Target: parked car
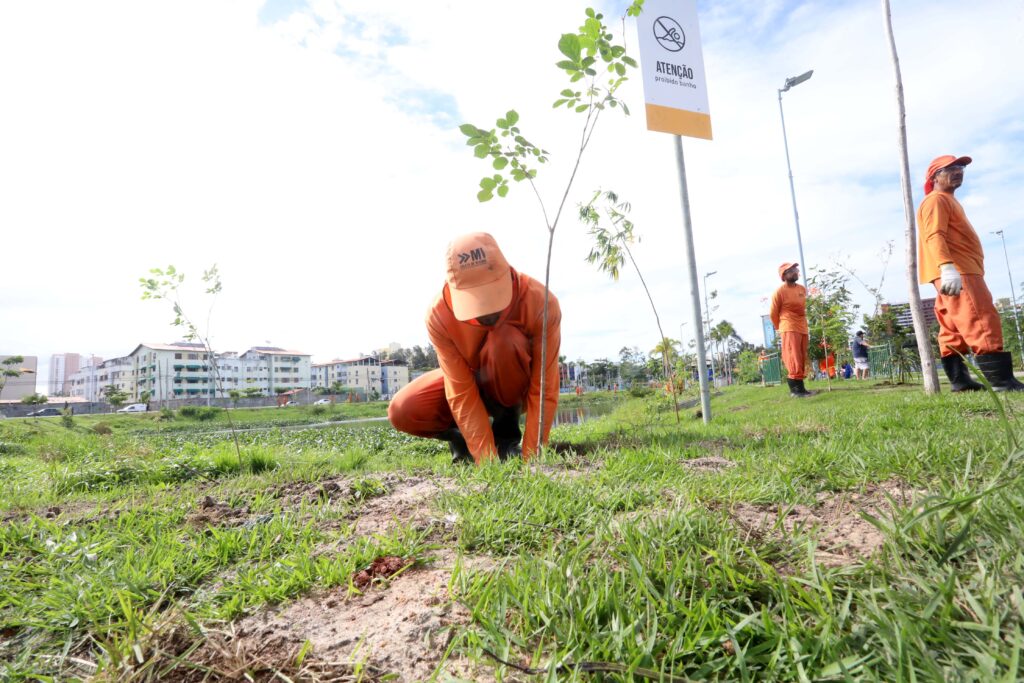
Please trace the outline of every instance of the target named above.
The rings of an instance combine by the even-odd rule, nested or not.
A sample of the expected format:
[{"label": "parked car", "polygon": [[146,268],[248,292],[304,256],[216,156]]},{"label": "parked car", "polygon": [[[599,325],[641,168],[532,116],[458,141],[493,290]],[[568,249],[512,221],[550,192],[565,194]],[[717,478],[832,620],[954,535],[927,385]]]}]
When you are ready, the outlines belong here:
[{"label": "parked car", "polygon": [[314,405],[327,405],[331,404],[331,400],[326,398],[322,398],[314,402]]},{"label": "parked car", "polygon": [[147,405],[143,403],[136,403],[127,405],[116,411],[119,413],[124,413],[147,412]]},{"label": "parked car", "polygon": [[53,416],[57,416],[61,415],[61,410],[57,408],[53,407],[48,407],[46,408],[39,409],[28,414],[28,416],[32,417]]}]

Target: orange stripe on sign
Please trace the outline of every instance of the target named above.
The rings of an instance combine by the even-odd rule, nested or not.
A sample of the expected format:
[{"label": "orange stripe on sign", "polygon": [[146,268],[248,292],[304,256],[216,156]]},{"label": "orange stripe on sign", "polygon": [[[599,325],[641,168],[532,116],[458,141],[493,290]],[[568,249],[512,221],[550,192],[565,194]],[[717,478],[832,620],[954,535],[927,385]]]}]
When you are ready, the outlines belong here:
[{"label": "orange stripe on sign", "polygon": [[710,115],[656,105],[647,103],[646,106],[647,126],[649,130],[711,140],[712,136],[711,120]]}]

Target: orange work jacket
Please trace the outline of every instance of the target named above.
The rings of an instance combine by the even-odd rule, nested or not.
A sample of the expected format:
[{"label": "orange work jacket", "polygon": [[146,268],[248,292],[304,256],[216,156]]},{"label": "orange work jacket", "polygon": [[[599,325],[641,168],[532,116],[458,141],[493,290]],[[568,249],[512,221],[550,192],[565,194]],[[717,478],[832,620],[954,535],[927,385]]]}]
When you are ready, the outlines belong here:
[{"label": "orange work jacket", "polygon": [[[478,460],[497,453],[487,411],[476,382],[475,373],[480,367],[480,352],[489,331],[503,325],[512,325],[519,329],[530,342],[531,378],[525,406],[526,422],[522,448],[525,459],[536,452],[540,403],[541,355],[544,290],[544,284],[512,269],[514,288],[512,301],[493,327],[481,325],[475,321],[458,321],[451,308],[447,284],[429,311],[426,320],[428,335],[436,350],[439,363],[444,375],[445,394],[455,421],[465,439],[470,452]],[[558,403],[559,389],[560,308],[556,297],[549,292],[543,439],[546,444]]]},{"label": "orange work jacket", "polygon": [[984,254],[978,235],[967,218],[962,206],[952,194],[934,190],[924,198],[918,209],[917,218],[919,232],[919,244],[918,263],[920,284],[926,284],[940,278],[940,264],[953,263],[960,274],[984,275]]},{"label": "orange work jacket", "polygon": [[804,286],[798,284],[784,283],[775,291],[771,301],[770,316],[774,328],[780,332],[794,332],[809,334],[809,329],[806,314],[806,290]]}]

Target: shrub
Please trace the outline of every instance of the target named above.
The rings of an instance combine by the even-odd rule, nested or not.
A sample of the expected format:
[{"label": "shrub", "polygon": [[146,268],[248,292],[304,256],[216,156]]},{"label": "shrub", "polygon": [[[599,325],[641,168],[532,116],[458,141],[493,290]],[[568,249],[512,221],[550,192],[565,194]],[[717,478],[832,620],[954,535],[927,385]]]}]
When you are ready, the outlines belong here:
[{"label": "shrub", "polygon": [[178,410],[178,414],[182,417],[189,419],[194,419],[200,421],[209,421],[215,419],[222,409],[218,407],[208,406],[184,406]]},{"label": "shrub", "polygon": [[645,386],[632,386],[629,391],[630,395],[637,398],[641,398],[649,396],[653,393],[653,389]]},{"label": "shrub", "polygon": [[27,451],[24,446],[20,444],[10,442],[0,441],[0,455],[19,455],[23,454]]},{"label": "shrub", "polygon": [[92,427],[92,431],[97,434],[104,435],[110,435],[112,432],[110,425],[104,422],[99,422]]},{"label": "shrub", "polygon": [[71,409],[64,409],[61,413],[61,420],[62,426],[68,429],[72,429],[75,425]]},{"label": "shrub", "polygon": [[172,421],[175,417],[175,413],[173,409],[166,407],[161,408],[159,416],[157,419],[160,421]]},{"label": "shrub", "polygon": [[311,407],[310,411],[312,415],[323,415],[326,411],[326,407],[323,405],[315,405]]}]

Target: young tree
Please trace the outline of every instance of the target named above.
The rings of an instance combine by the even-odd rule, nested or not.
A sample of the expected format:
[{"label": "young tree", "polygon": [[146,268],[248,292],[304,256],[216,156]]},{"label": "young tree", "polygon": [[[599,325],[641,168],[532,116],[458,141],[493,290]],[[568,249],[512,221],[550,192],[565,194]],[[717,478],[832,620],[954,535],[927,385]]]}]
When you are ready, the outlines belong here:
[{"label": "young tree", "polygon": [[[183,328],[186,340],[200,342],[206,353],[216,392],[224,393],[216,356],[210,340],[210,317],[217,295],[223,289],[217,266],[215,263],[211,268],[203,272],[202,281],[205,294],[211,297],[210,307],[207,312],[206,329],[203,333],[183,309],[181,299],[181,287],[185,279],[185,274],[178,271],[172,264],[165,269],[154,268],[149,271],[153,277],[138,279],[143,290],[142,299],[165,300],[171,302],[175,317],[171,325]],[[239,441],[230,410],[224,410],[233,439],[240,468],[244,466]],[[208,403],[210,394],[208,389]]]},{"label": "young tree", "polygon": [[808,296],[806,301],[808,323],[810,331],[809,356],[812,361],[826,358],[828,354],[835,354],[837,359],[847,347],[850,336],[850,328],[854,322],[857,305],[852,303],[852,297],[847,285],[847,277],[835,271],[826,271],[818,269],[807,281]]},{"label": "young tree", "polygon": [[[649,300],[656,323],[660,341],[655,350],[661,356],[664,375],[670,386],[677,423],[680,422],[676,382],[672,367],[671,355],[674,348],[672,341],[665,336],[653,298],[629,245],[635,241],[634,224],[626,217],[632,207],[627,201],[621,201],[616,193],[597,191],[587,205],[579,205],[579,215],[581,222],[590,227],[588,232],[593,238],[595,243],[586,259],[590,264],[597,264],[598,269],[608,274],[613,280],[617,280],[627,257],[634,268]],[[604,217],[610,224],[610,229],[602,226],[602,211],[594,205],[603,194],[605,201],[603,211]]]},{"label": "young tree", "polygon": [[910,182],[909,163],[907,148],[906,119],[901,71],[894,35],[889,0],[882,0],[883,18],[894,70],[899,132],[898,142],[900,157],[901,181],[903,192],[906,226],[906,256],[909,302],[921,365],[925,394],[935,394],[939,392],[939,381],[933,352],[927,333],[918,283],[917,252],[917,241],[914,204]]},{"label": "young tree", "polygon": [[[482,202],[490,201],[494,196],[505,197],[509,191],[509,181],[529,183],[538,202],[548,237],[545,276],[545,294],[542,324],[539,427],[537,449],[542,449],[547,358],[548,298],[554,235],[585,152],[601,115],[605,110],[618,108],[628,115],[628,107],[617,96],[617,91],[626,80],[627,67],[636,67],[636,62],[626,54],[626,48],[613,42],[614,37],[603,22],[603,16],[588,7],[584,23],[577,32],[563,34],[558,42],[558,49],[565,58],[555,65],[569,76],[569,86],[584,83],[582,90],[564,88],[552,106],[584,114],[575,161],[553,216],[549,212],[536,184],[537,166],[548,161],[548,152],[525,138],[518,126],[519,115],[514,109],[497,119],[495,128],[481,128],[465,122],[460,128],[476,158],[489,159],[495,173],[481,179],[477,199]],[[626,12],[631,16],[639,16],[643,0],[635,0]],[[606,83],[600,83],[598,66],[603,66],[605,75],[611,74]],[[507,168],[510,178],[499,172]]]},{"label": "young tree", "polygon": [[7,358],[0,362],[0,391],[0,395],[2,395],[3,390],[9,378],[20,377],[22,374],[31,373],[30,369],[16,367],[25,361],[23,356],[15,355]]},{"label": "young tree", "polygon": [[114,384],[104,386],[101,392],[111,406],[116,409],[124,405],[129,397],[127,393],[117,388]]}]

